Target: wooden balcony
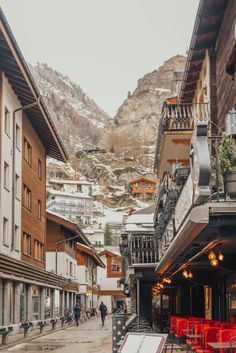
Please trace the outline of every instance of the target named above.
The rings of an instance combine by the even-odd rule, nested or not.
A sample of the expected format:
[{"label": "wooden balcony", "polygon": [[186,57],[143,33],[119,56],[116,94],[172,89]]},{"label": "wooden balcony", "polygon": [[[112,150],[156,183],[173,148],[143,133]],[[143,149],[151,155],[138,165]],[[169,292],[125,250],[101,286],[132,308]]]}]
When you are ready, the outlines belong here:
[{"label": "wooden balcony", "polygon": [[157,261],[158,256],[157,251],[157,244],[154,235],[133,235],[130,242],[131,264],[131,265],[136,264],[147,264],[156,263]]}]

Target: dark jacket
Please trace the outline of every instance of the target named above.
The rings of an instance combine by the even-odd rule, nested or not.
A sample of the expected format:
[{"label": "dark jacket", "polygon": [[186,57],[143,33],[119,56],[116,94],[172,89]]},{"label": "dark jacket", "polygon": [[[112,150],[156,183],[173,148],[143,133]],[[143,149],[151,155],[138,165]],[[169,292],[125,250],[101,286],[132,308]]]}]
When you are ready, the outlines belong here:
[{"label": "dark jacket", "polygon": [[101,315],[106,315],[107,311],[107,308],[105,304],[100,304],[99,309],[99,310],[101,313]]},{"label": "dark jacket", "polygon": [[80,317],[81,315],[81,310],[79,306],[75,306],[74,309],[74,313],[75,317]]}]

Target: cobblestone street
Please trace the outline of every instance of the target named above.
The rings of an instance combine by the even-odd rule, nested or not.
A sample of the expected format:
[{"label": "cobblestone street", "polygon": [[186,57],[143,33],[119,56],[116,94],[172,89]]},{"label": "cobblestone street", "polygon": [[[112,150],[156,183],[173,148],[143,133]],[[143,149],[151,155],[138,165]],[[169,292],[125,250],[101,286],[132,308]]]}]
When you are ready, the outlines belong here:
[{"label": "cobblestone street", "polygon": [[21,353],[26,352],[33,353],[42,351],[43,352],[68,353],[66,352],[75,353],[79,352],[90,353],[111,353],[111,317],[108,317],[104,327],[101,325],[100,318],[92,318],[85,323],[80,325],[79,327],[73,326],[64,330],[58,331],[17,345],[13,347],[2,350],[2,352],[14,352]]}]

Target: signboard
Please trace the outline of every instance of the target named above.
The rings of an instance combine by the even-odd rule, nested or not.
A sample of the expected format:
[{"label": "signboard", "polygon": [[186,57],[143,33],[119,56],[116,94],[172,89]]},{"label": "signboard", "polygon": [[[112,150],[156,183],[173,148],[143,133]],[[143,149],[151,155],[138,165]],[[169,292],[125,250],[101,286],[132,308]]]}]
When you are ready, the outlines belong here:
[{"label": "signboard", "polygon": [[142,333],[127,333],[119,351],[119,353],[161,353],[164,347],[167,338],[167,334],[162,334]]},{"label": "signboard", "polygon": [[190,174],[180,196],[175,208],[175,227],[176,231],[177,231],[182,222],[193,203],[193,184],[192,177]]}]

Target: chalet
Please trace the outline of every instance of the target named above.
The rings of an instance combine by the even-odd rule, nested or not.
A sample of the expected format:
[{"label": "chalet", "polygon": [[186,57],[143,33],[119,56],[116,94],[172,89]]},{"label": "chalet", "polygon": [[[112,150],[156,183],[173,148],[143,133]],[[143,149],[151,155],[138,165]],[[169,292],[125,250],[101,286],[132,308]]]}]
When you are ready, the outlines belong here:
[{"label": "chalet", "polygon": [[140,178],[133,180],[130,182],[129,187],[130,191],[133,196],[138,197],[145,199],[147,199],[151,198],[155,195],[156,191],[156,180],[144,177],[140,177]]},{"label": "chalet", "polygon": [[120,280],[122,276],[122,265],[121,256],[118,248],[106,247],[107,248],[98,254],[98,255],[104,264],[105,264],[106,268],[98,268],[97,277],[97,283],[100,287],[99,300],[104,302],[108,309],[110,313],[117,308],[125,304],[125,297],[122,290],[122,286]]},{"label": "chalet", "polygon": [[97,281],[97,271],[98,267],[104,269],[105,265],[100,258],[92,246],[88,246],[77,242],[76,248],[77,270],[78,279],[79,283],[79,291],[77,294],[77,299],[80,303],[82,310],[90,310],[92,315],[98,308],[98,302],[99,290],[100,286],[98,286]]}]

